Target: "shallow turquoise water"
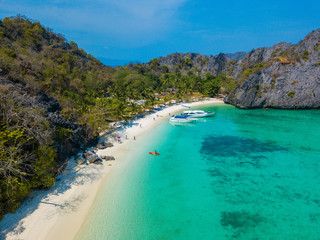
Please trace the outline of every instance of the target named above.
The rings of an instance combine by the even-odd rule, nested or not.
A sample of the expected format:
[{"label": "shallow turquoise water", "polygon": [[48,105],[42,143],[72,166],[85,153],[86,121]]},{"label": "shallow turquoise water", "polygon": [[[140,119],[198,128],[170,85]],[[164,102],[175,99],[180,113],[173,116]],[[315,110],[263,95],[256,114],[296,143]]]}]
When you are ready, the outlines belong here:
[{"label": "shallow turquoise water", "polygon": [[[167,122],[162,123],[146,135],[137,140],[137,147],[127,152],[131,159],[125,166],[114,169],[97,198],[85,223],[77,238],[78,240],[91,239],[129,240],[202,239],[315,239],[319,240],[320,236],[320,111],[316,110],[297,111],[275,110],[240,110],[228,105],[216,105],[202,109],[215,111],[217,116],[198,121],[195,125],[173,126]],[[157,149],[161,156],[153,156],[146,153]]]}]

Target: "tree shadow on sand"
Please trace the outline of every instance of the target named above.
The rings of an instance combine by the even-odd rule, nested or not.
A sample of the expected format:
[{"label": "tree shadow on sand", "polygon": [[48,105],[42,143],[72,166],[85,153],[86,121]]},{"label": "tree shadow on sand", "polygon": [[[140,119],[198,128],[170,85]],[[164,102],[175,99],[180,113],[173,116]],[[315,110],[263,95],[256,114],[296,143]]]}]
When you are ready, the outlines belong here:
[{"label": "tree shadow on sand", "polygon": [[74,168],[78,165],[73,161],[70,161],[65,172],[58,176],[56,180],[56,185],[48,190],[43,190],[35,191],[31,193],[29,198],[25,200],[16,212],[12,214],[10,213],[5,216],[0,223],[0,239],[6,239],[6,235],[9,233],[17,236],[22,233],[25,229],[23,219],[32,213],[42,204],[46,204],[54,206],[54,210],[49,214],[48,218],[52,217],[57,214],[67,214],[76,211],[81,201],[86,197],[84,194],[80,194],[72,199],[58,204],[50,201],[50,197],[54,195],[56,196],[64,194],[67,191],[74,185],[79,186],[77,185],[89,184],[93,182],[102,177],[102,170],[101,166],[97,165],[85,165],[80,167]]}]

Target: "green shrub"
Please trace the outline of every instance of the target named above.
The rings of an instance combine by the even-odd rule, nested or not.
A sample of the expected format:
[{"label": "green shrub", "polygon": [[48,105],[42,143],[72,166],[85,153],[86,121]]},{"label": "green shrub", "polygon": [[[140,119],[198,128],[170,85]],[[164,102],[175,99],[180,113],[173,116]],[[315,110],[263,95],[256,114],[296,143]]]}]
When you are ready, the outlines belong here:
[{"label": "green shrub", "polygon": [[274,89],[276,80],[276,78],[273,78],[271,82],[271,89]]},{"label": "green shrub", "polygon": [[310,52],[307,50],[305,50],[302,55],[303,60],[306,62],[309,58],[309,56]]},{"label": "green shrub", "polygon": [[318,51],[319,50],[319,46],[317,45],[315,45],[314,48],[315,51]]},{"label": "green shrub", "polygon": [[286,95],[289,97],[293,97],[295,94],[295,92],[293,91],[290,92]]},{"label": "green shrub", "polygon": [[320,62],[318,62],[313,65],[315,66],[320,66]]},{"label": "green shrub", "polygon": [[244,81],[246,79],[251,75],[265,68],[266,66],[265,67],[264,63],[260,63],[256,64],[253,68],[248,68],[247,70],[243,71],[241,78],[240,77],[240,82]]},{"label": "green shrub", "polygon": [[283,50],[281,48],[277,48],[273,53],[272,51],[271,58],[272,58],[276,57],[281,50]]},{"label": "green shrub", "polygon": [[252,69],[248,68],[250,69],[245,70],[242,74],[241,79],[246,79],[253,73]]},{"label": "green shrub", "polygon": [[263,88],[263,92],[266,92],[264,93],[268,92],[269,88],[268,86],[264,86]]},{"label": "green shrub", "polygon": [[262,97],[262,94],[260,90],[257,90],[257,97],[260,98]]},{"label": "green shrub", "polygon": [[66,128],[60,127],[60,128],[56,130],[56,136],[59,142],[63,142],[64,141],[71,136],[72,130]]}]

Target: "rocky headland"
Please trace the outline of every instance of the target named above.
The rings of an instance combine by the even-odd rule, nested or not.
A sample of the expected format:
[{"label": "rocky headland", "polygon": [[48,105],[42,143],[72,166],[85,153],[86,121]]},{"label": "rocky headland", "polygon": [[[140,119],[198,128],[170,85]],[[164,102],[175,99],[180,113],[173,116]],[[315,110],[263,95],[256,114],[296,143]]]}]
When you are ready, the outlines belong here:
[{"label": "rocky headland", "polygon": [[195,74],[204,75],[210,72],[214,77],[223,74],[235,80],[237,86],[225,99],[225,103],[231,104],[237,107],[246,109],[253,108],[305,109],[320,108],[320,28],[310,33],[300,42],[296,44],[281,42],[269,48],[265,47],[254,49],[248,53],[242,52],[231,54],[227,54],[221,53],[214,56],[208,56],[197,53],[176,53],[170,54],[165,57],[156,58],[147,63],[142,64],[142,68],[147,68],[156,73],[170,73]]},{"label": "rocky headland", "polygon": [[319,49],[320,43],[320,30],[316,30],[306,36],[304,40],[297,44],[280,43],[269,48],[261,48],[253,50],[237,62],[237,66],[243,71],[234,71],[234,75],[239,81],[239,85],[225,98],[225,102],[236,106],[240,108],[269,108],[292,109],[305,109],[320,108],[320,53]]}]

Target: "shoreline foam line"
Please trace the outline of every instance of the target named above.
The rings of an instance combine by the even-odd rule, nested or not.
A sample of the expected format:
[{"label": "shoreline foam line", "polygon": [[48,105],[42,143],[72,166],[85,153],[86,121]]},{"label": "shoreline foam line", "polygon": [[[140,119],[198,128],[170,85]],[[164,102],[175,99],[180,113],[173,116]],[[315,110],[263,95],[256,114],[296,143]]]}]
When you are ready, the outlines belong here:
[{"label": "shoreline foam line", "polygon": [[[114,155],[117,161],[109,162],[104,162],[104,166],[98,165],[81,165],[77,166],[75,162],[70,160],[66,171],[57,178],[56,186],[47,191],[36,191],[32,193],[30,198],[26,200],[14,214],[7,214],[0,223],[0,238],[11,239],[45,239],[49,240],[54,239],[74,239],[81,227],[88,214],[93,203],[101,187],[111,173],[111,169],[115,167],[120,163],[119,159],[125,158],[125,149],[135,146],[134,137],[138,137],[154,127],[164,120],[168,120],[171,114],[186,109],[181,105],[175,105],[142,117],[135,121],[133,126],[120,130],[117,134],[123,139],[123,143],[114,142],[114,147],[97,151],[98,155]],[[217,103],[223,103],[223,100],[213,99],[204,101],[191,103],[186,105],[192,107]]]}]

